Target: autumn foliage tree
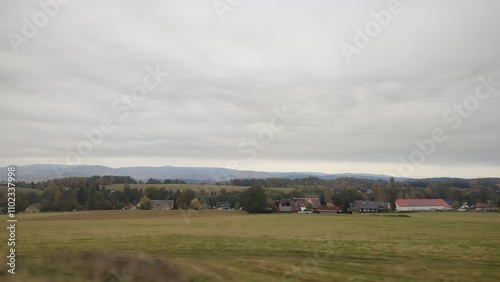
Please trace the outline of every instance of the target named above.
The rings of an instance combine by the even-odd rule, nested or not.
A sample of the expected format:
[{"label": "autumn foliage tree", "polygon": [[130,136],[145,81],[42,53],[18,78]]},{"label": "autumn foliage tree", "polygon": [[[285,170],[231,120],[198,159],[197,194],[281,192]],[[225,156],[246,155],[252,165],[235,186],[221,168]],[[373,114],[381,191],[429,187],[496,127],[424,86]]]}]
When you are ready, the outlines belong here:
[{"label": "autumn foliage tree", "polygon": [[147,196],[143,196],[140,200],[140,201],[139,205],[141,210],[150,210],[151,208],[151,201]]},{"label": "autumn foliage tree", "polygon": [[183,209],[188,209],[190,206],[191,202],[195,197],[195,192],[189,189],[188,190],[181,192],[178,197],[177,197],[175,202],[178,208]]}]

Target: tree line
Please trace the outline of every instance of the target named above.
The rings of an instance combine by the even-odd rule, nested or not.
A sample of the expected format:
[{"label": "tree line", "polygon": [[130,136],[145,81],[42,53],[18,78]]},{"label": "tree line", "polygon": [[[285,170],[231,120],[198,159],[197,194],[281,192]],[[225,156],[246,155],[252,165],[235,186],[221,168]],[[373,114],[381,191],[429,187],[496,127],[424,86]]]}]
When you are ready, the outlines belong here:
[{"label": "tree line", "polygon": [[[500,204],[500,179],[494,178],[470,179],[472,180],[450,178],[442,179],[427,179],[399,181],[376,180],[345,177],[334,179],[324,179],[313,177],[294,179],[279,178],[257,179],[235,179],[215,185],[200,185],[198,189],[175,190],[157,186],[164,184],[185,184],[185,181],[166,179],[162,181],[154,179],[147,180],[156,186],[141,189],[135,186],[141,182],[127,176],[95,176],[91,177],[71,177],[38,182],[34,183],[18,182],[16,186],[34,189],[26,193],[16,193],[16,211],[23,211],[31,204],[39,202],[43,211],[102,210],[121,209],[149,200],[174,200],[174,209],[201,209],[207,207],[216,207],[218,202],[230,202],[232,208],[243,207],[250,212],[277,210],[277,202],[284,198],[318,197],[322,205],[332,204],[338,207],[346,207],[351,202],[357,200],[368,200],[392,203],[398,198],[410,198],[415,199],[438,198],[451,201],[455,209],[463,202],[470,204],[490,202]],[[242,191],[228,191],[224,185],[244,186],[253,188]],[[0,207],[7,207],[7,192],[2,190],[0,194]],[[108,189],[111,184],[122,184],[122,189]]]},{"label": "tree line", "polygon": [[353,200],[367,200],[388,202],[392,199],[396,198],[411,199],[426,199],[437,198],[459,203],[466,202],[470,204],[489,202],[497,203],[500,198],[500,178],[487,178],[471,179],[449,178],[411,179],[395,182],[391,185],[390,180],[376,179],[378,180],[347,177],[342,177],[334,179],[323,179],[316,177],[309,177],[305,178],[294,179],[280,178],[256,179],[233,179],[222,184],[241,186],[261,185],[266,188],[285,187],[293,187],[294,189],[290,194],[296,197],[311,196],[315,195],[320,198],[321,202],[325,203],[333,197],[338,203],[338,198],[345,194],[350,194],[349,198]]}]

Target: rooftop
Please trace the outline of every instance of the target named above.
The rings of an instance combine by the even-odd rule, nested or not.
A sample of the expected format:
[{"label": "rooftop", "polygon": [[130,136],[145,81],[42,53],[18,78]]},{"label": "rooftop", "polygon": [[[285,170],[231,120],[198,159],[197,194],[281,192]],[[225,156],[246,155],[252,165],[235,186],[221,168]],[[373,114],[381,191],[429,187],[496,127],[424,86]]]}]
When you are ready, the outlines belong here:
[{"label": "rooftop", "polygon": [[412,207],[433,206],[442,206],[446,208],[451,208],[451,206],[442,199],[396,199],[396,204],[401,207]]}]

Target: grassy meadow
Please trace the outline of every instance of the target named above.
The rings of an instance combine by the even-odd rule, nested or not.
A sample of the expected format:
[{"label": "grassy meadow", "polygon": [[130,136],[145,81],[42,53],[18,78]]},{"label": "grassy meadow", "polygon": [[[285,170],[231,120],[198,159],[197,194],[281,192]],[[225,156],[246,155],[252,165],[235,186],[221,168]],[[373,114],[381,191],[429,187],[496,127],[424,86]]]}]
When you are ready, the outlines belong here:
[{"label": "grassy meadow", "polygon": [[[127,210],[113,211],[19,214],[16,233],[16,275],[7,274],[6,262],[8,233],[5,227],[0,229],[0,281],[451,281],[500,281],[500,213],[476,213],[436,212],[401,214],[357,214],[349,215],[327,214],[271,214],[251,215],[238,211],[152,211]],[[6,226],[7,216],[1,215],[0,220]]]},{"label": "grassy meadow", "polygon": [[[35,189],[27,188],[20,188],[16,187],[16,193],[24,194],[27,193],[33,192],[38,195],[40,195],[44,193],[42,192],[44,191]],[[0,185],[0,192],[7,193],[8,191],[8,186],[6,185]]]}]

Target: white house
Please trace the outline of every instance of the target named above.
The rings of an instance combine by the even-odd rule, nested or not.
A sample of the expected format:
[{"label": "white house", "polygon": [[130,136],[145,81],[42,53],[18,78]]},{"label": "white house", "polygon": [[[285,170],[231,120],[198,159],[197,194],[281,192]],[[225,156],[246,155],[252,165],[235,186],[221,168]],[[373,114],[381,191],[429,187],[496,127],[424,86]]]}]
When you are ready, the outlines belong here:
[{"label": "white house", "polygon": [[467,202],[464,202],[460,208],[459,207],[458,211],[466,211],[470,209],[472,209],[468,206]]},{"label": "white house", "polygon": [[27,209],[26,207],[25,212],[29,213],[34,212],[40,212],[41,210],[41,204],[39,203],[33,203],[35,204],[31,204]]},{"label": "white house", "polygon": [[172,200],[151,200],[151,209],[156,210],[172,210],[174,207],[174,201]]}]

